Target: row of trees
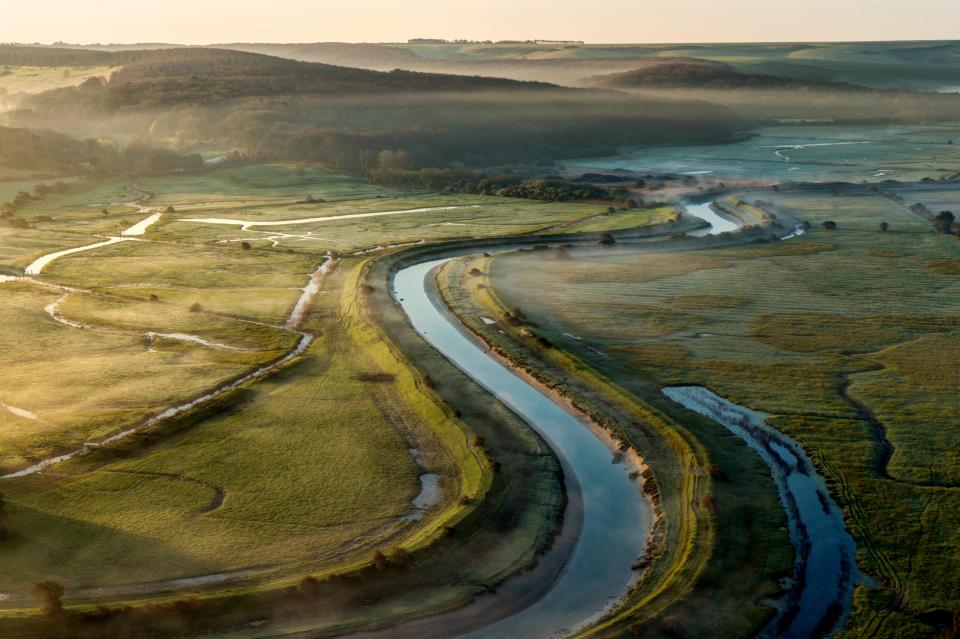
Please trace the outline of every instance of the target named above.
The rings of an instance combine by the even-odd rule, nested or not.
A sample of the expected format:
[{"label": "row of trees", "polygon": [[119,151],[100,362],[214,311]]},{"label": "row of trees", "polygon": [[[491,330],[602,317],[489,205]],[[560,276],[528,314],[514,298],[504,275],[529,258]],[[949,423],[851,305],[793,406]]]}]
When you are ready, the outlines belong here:
[{"label": "row of trees", "polygon": [[162,173],[180,170],[194,170],[203,166],[203,158],[198,154],[184,155],[139,139],[132,142],[125,147],[121,147],[109,140],[98,139],[79,140],[53,131],[6,127],[0,126],[0,166],[11,166],[19,169],[64,174],[97,176],[136,173]]},{"label": "row of trees", "polygon": [[427,168],[416,170],[393,168],[375,168],[368,172],[370,179],[377,184],[452,193],[490,195],[552,201],[612,200],[613,196],[610,190],[600,186],[565,179],[560,177],[528,178],[512,175],[476,173],[467,169],[453,169]]}]

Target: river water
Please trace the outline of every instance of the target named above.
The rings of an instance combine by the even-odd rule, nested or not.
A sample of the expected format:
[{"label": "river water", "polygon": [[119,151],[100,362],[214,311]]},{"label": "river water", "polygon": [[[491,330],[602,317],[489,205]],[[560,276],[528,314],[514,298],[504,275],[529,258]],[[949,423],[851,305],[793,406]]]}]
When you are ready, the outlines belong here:
[{"label": "river water", "polygon": [[501,637],[521,637],[535,639],[563,636],[583,623],[593,620],[622,598],[635,576],[630,566],[643,552],[651,523],[651,510],[641,497],[638,484],[628,477],[632,467],[612,462],[614,453],[596,434],[548,397],[491,356],[479,343],[465,334],[458,321],[427,292],[434,286],[430,272],[448,260],[440,259],[410,266],[398,272],[393,279],[394,294],[416,330],[448,359],[515,412],[542,435],[556,453],[565,460],[581,489],[583,518],[580,536],[561,576],[543,597],[525,609],[494,624],[464,636],[474,639]]},{"label": "river water", "polygon": [[795,639],[823,636],[846,619],[851,607],[853,586],[856,578],[855,544],[845,527],[843,513],[830,496],[825,483],[800,445],[767,424],[765,415],[729,401],[700,386],[665,387],[662,392],[672,400],[719,423],[746,442],[770,468],[789,522],[791,539],[796,551],[796,579],[785,610],[767,629],[765,635]]}]

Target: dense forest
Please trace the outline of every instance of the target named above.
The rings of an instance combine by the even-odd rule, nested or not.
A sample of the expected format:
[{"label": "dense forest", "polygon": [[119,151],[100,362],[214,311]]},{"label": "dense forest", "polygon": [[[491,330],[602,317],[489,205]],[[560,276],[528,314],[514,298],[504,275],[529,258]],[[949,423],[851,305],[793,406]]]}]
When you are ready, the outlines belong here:
[{"label": "dense forest", "polygon": [[0,126],[0,165],[53,174],[88,175],[106,175],[131,172],[154,173],[200,168],[203,164],[202,158],[196,154],[184,155],[137,140],[122,148],[109,141],[89,139],[78,140],[64,134],[48,130],[33,130]]},{"label": "dense forest", "polygon": [[616,197],[628,199],[629,193],[615,193],[602,186],[556,176],[537,178],[527,178],[517,175],[508,175],[500,173],[476,172],[466,169],[446,169],[428,168],[413,170],[379,168],[370,171],[369,176],[373,182],[393,186],[422,189],[442,192],[490,195],[552,201],[610,200]]}]

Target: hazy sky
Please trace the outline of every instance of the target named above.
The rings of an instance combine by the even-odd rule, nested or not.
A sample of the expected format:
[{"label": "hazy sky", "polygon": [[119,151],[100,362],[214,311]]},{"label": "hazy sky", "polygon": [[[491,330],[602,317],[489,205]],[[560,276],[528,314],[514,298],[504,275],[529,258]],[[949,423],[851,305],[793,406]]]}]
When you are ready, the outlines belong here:
[{"label": "hazy sky", "polygon": [[171,42],[195,44],[242,41],[300,42],[335,41],[403,41],[414,36],[481,39],[576,39],[591,42],[687,42],[910,39],[960,39],[960,0],[667,0],[149,0],[0,0],[0,42]]}]

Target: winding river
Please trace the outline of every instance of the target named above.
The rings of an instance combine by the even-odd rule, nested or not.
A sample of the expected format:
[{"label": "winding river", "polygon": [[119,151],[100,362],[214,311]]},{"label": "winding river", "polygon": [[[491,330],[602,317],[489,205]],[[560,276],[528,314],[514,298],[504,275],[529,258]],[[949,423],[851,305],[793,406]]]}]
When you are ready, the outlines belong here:
[{"label": "winding river", "polygon": [[463,636],[473,639],[501,637],[520,637],[535,639],[564,636],[576,628],[597,618],[623,597],[635,578],[631,565],[643,553],[652,518],[649,506],[641,497],[638,484],[629,477],[632,468],[622,463],[611,463],[615,454],[595,433],[551,399],[490,355],[478,341],[470,337],[435,295],[434,270],[450,258],[416,264],[400,270],[393,279],[393,292],[415,329],[449,360],[521,417],[544,437],[579,485],[582,505],[582,528],[573,550],[561,575],[546,594],[526,608],[493,624]]},{"label": "winding river", "polygon": [[[610,463],[611,452],[592,432],[553,401],[490,355],[439,301],[432,273],[450,258],[425,262],[404,268],[393,277],[394,294],[416,330],[441,353],[541,433],[582,486],[583,508],[582,532],[564,571],[549,592],[530,606],[498,622],[463,636],[472,639],[517,636],[540,638],[563,636],[595,619],[619,601],[632,579],[627,566],[642,552],[645,533],[650,527],[650,511],[627,476],[627,469]],[[782,608],[761,635],[796,639],[827,636],[843,624],[851,609],[853,585],[857,577],[854,541],[845,528],[843,513],[830,496],[825,483],[801,446],[766,423],[766,416],[726,400],[701,387],[676,387],[663,389],[669,398],[714,420],[744,440],[770,468],[789,522],[791,541],[796,551],[794,577]],[[699,236],[739,231],[743,223],[718,214],[710,202],[687,204],[687,213],[711,223]]]}]

